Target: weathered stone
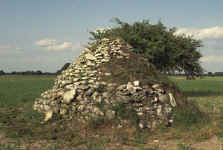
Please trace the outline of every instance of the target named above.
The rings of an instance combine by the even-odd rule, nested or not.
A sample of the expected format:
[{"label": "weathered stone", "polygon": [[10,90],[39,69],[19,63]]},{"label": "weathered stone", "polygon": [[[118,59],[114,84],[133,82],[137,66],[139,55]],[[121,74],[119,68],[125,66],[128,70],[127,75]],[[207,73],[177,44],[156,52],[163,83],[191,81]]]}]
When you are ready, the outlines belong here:
[{"label": "weathered stone", "polygon": [[51,119],[53,115],[53,112],[54,111],[50,110],[46,112],[45,115],[44,122],[45,122]]},{"label": "weathered stone", "polygon": [[60,115],[65,115],[67,113],[67,109],[63,108],[60,108]]},{"label": "weathered stone", "polygon": [[111,76],[111,73],[105,73],[105,76]]},{"label": "weathered stone", "polygon": [[63,98],[63,102],[67,104],[71,103],[71,102],[74,98],[76,94],[76,89],[74,89],[69,91],[68,91],[64,93]]},{"label": "weathered stone", "polygon": [[139,86],[140,84],[140,82],[138,81],[134,81],[133,84],[135,86]]},{"label": "weathered stone", "polygon": [[97,60],[97,58],[91,54],[89,53],[88,53],[85,55],[86,59],[91,60]]},{"label": "weathered stone", "polygon": [[154,84],[152,87],[152,88],[157,89],[161,87],[161,85],[159,84]]},{"label": "weathered stone", "polygon": [[170,103],[173,107],[177,107],[175,106],[177,105],[174,97],[172,93],[167,94],[169,95],[170,99]]},{"label": "weathered stone", "polygon": [[160,102],[164,103],[169,102],[169,97],[170,99],[169,95],[165,94],[159,94],[158,98]]},{"label": "weathered stone", "polygon": [[145,127],[143,123],[141,121],[139,124],[139,128],[143,129]]},{"label": "weathered stone", "polygon": [[89,89],[89,86],[88,85],[80,85],[76,88],[83,90],[85,90]]},{"label": "weathered stone", "polygon": [[93,88],[89,88],[85,93],[86,96],[90,96],[94,93],[95,89]]},{"label": "weathered stone", "polygon": [[107,113],[105,114],[108,119],[114,119],[115,117],[115,111],[109,109],[105,112]]}]

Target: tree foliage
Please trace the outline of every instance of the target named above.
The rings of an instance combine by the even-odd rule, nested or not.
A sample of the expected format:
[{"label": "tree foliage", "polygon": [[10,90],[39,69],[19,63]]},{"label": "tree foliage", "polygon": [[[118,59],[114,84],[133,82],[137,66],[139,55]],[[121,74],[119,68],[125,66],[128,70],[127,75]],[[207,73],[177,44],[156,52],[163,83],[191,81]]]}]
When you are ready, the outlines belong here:
[{"label": "tree foliage", "polygon": [[99,40],[103,38],[119,38],[127,42],[134,47],[134,52],[143,54],[148,60],[148,61],[156,66],[156,68],[165,73],[172,71],[184,72],[188,76],[200,76],[203,72],[203,70],[198,59],[202,56],[198,49],[198,48],[202,46],[200,40],[197,40],[190,36],[182,35],[175,35],[176,28],[168,28],[163,25],[160,21],[156,24],[151,24],[148,20],[144,20],[141,22],[136,22],[132,24],[127,23],[120,20],[117,18],[114,20],[117,25],[109,29],[99,30],[94,31],[96,32],[90,32],[91,35],[90,40]]},{"label": "tree foliage", "polygon": [[2,70],[0,70],[0,75],[5,75],[5,72]]},{"label": "tree foliage", "polygon": [[57,71],[56,74],[61,74],[61,72],[65,70],[69,67],[71,63],[65,63],[60,70]]}]

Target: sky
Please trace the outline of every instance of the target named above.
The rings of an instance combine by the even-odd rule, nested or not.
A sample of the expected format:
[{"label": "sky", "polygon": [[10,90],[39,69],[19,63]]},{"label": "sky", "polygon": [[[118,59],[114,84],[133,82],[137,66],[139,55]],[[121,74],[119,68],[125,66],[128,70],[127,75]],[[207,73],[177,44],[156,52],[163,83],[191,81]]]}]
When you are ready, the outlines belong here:
[{"label": "sky", "polygon": [[39,70],[46,72],[54,72],[60,69],[65,63],[74,61],[79,55],[89,41],[90,36],[89,31],[93,31],[99,28],[113,27],[112,18],[118,17],[123,21],[131,23],[145,19],[149,19],[154,24],[160,20],[165,26],[178,28],[176,34],[186,34],[194,36],[194,38],[202,40],[203,46],[199,50],[203,56],[200,60],[201,64],[206,71],[213,72],[223,71],[223,0],[189,0],[185,1],[173,0],[170,1],[164,0],[79,0],[0,0],[0,70],[7,72],[16,71]]}]

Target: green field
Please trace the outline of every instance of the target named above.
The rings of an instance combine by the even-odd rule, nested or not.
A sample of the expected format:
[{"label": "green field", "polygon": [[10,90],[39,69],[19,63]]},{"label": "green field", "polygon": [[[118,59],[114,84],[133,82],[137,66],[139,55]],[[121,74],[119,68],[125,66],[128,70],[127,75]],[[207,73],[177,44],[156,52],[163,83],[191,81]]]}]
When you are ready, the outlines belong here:
[{"label": "green field", "polygon": [[[0,76],[0,149],[13,149],[17,146],[21,146],[28,145],[30,149],[36,149],[30,146],[34,144],[41,145],[47,145],[38,149],[59,149],[66,144],[66,146],[74,147],[81,149],[106,149],[107,145],[114,145],[119,143],[124,150],[126,147],[138,149],[146,149],[148,139],[152,139],[151,134],[137,133],[133,131],[121,131],[109,133],[110,136],[100,132],[100,130],[83,129],[77,125],[72,130],[72,135],[70,130],[67,130],[67,125],[59,119],[45,124],[40,124],[43,116],[32,110],[32,105],[35,99],[45,90],[53,86],[53,82],[56,76]],[[183,78],[171,78],[188,97],[189,101],[194,103],[204,112],[209,116],[211,116],[209,122],[205,122],[201,124],[193,123],[200,120],[196,118],[197,114],[192,112],[188,113],[183,112],[181,117],[177,117],[181,119],[188,118],[185,122],[181,120],[181,125],[172,127],[168,129],[161,127],[159,132],[153,133],[153,137],[159,138],[161,141],[169,139],[173,141],[177,141],[177,148],[182,150],[188,147],[181,142],[187,143],[204,141],[209,139],[214,136],[217,136],[218,142],[222,142],[223,136],[223,77],[207,77],[202,79],[192,80],[186,80]],[[161,148],[155,144],[151,150],[158,150]],[[98,137],[94,137],[89,133],[101,135]],[[86,130],[88,135],[82,135],[84,134],[81,130]],[[133,136],[133,140],[129,138],[130,132]],[[105,128],[103,132],[108,132]],[[187,130],[184,129],[188,126]],[[14,141],[11,143],[8,141]]]}]

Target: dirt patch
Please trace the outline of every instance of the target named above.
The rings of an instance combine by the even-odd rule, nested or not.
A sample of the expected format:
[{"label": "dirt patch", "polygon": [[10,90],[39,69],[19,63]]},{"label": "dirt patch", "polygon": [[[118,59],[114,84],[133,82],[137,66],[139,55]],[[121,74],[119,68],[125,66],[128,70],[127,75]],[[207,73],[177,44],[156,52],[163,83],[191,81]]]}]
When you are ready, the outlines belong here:
[{"label": "dirt patch", "polygon": [[219,141],[217,137],[215,136],[206,141],[193,144],[192,147],[196,149],[197,150],[223,150],[223,143]]}]

